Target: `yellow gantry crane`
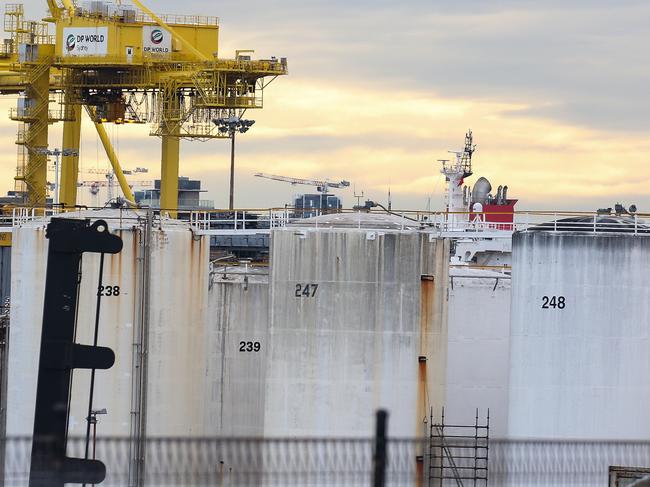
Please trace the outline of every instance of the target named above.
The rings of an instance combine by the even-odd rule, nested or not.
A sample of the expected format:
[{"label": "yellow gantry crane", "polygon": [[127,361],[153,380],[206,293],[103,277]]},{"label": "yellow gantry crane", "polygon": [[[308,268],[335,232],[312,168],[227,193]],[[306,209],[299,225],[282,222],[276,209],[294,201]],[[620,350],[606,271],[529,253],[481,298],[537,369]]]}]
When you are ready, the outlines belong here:
[{"label": "yellow gantry crane", "polygon": [[[62,157],[60,200],[65,206],[74,206],[76,202],[82,112],[86,112],[94,124],[125,198],[134,203],[133,196],[104,127],[105,123],[149,123],[150,134],[162,138],[160,207],[174,215],[178,200],[179,144],[181,139],[204,140],[230,137],[227,133],[220,132],[212,120],[241,116],[245,110],[263,108],[263,89],[278,76],[287,74],[287,58],[259,60],[251,60],[250,50],[237,51],[235,59],[218,58],[218,17],[183,15],[157,15],[137,0],[127,3],[113,3],[97,0],[75,3],[71,0],[47,0],[50,16],[40,21],[25,20],[23,5],[6,4],[4,27],[9,36],[0,47],[0,94],[19,94],[18,105],[10,110],[10,118],[21,123],[16,142],[18,146],[17,189],[25,194],[25,204],[33,207],[44,206],[46,197],[48,130],[50,124],[62,121],[64,125],[62,146],[70,155]],[[48,24],[54,24],[55,34],[50,36]]]}]

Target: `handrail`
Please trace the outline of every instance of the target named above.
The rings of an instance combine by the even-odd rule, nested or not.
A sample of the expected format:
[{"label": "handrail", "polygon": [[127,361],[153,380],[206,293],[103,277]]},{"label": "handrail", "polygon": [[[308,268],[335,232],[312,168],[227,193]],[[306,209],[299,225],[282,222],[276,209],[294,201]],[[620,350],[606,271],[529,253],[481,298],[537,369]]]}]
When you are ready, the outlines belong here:
[{"label": "handrail", "polygon": [[[650,213],[627,215],[625,220],[615,220],[623,215],[601,215],[592,212],[548,211],[486,212],[477,215],[473,213],[410,210],[386,212],[373,210],[369,214],[380,215],[392,215],[395,219],[375,222],[378,228],[387,225],[403,231],[422,230],[448,236],[507,237],[515,231],[524,232],[534,231],[561,232],[573,231],[585,233],[623,233],[635,235],[650,235]],[[187,221],[196,231],[205,233],[242,232],[253,234],[261,230],[266,233],[273,229],[295,224],[305,227],[321,228],[335,226],[333,222],[320,219],[304,219],[304,215],[310,216],[319,215],[318,210],[287,207],[255,208],[230,210],[193,208],[178,210],[179,218]],[[0,208],[0,226],[18,225],[43,215],[43,208],[31,208],[8,205]],[[361,212],[349,209],[326,213],[332,215],[358,214],[359,218],[346,219],[342,225],[359,229],[374,228],[374,222],[364,222]],[[509,215],[509,221],[491,221],[490,216]],[[582,221],[563,221],[572,216]],[[602,221],[599,216],[613,219],[608,221]],[[48,208],[45,213],[59,211]],[[163,214],[169,210],[156,210]]]},{"label": "handrail", "polygon": [[[498,212],[481,212],[482,215],[512,215],[516,216],[523,215],[558,216],[599,216],[620,217],[624,216],[644,218],[650,219],[650,213],[640,212],[628,215],[604,214],[596,212],[561,210],[516,210],[518,211]],[[273,211],[282,211],[297,212],[301,211],[312,212],[316,210],[312,208],[304,208],[304,209],[288,206],[277,207],[241,207],[233,209],[218,208],[208,209],[195,209],[198,211],[209,213],[215,213],[254,212],[259,213]],[[420,210],[398,210],[400,209],[389,212],[400,217],[402,213],[406,216],[415,214],[428,215],[474,215],[477,213],[471,212],[455,212]],[[45,209],[51,207],[45,206],[28,206],[17,204],[7,204],[2,206],[3,209],[14,208]],[[337,210],[328,210],[326,214],[336,214],[365,213],[351,208],[344,208]],[[387,212],[380,210],[371,210],[369,214],[387,214]],[[87,207],[90,209],[100,209],[105,207]],[[162,208],[163,211],[172,209]]]},{"label": "handrail", "polygon": [[[650,234],[650,221],[646,223],[643,218],[649,214],[629,215],[632,221],[598,221],[599,213],[566,211],[560,212],[538,211],[504,212],[486,212],[479,214],[463,212],[439,212],[407,210],[390,212],[395,218],[394,224],[401,230],[414,229],[429,230],[455,234],[461,237],[469,232],[476,234],[494,234],[505,237],[516,231],[526,232],[531,230],[558,231],[573,231],[597,233],[604,232],[618,232],[638,234]],[[265,209],[225,210],[220,209],[197,211],[191,212],[191,222],[198,230],[227,230],[231,231],[261,229],[267,230],[284,226],[290,223],[316,228],[333,226],[333,222],[324,222],[319,219],[309,221],[302,218],[301,211],[311,217],[319,212],[313,209],[279,208]],[[346,226],[353,226],[359,229],[374,226],[362,221],[361,212],[343,209],[328,214],[358,214],[360,218],[342,223]],[[492,221],[491,216],[507,215],[512,218],[506,221]],[[562,221],[568,217],[575,217],[584,221]],[[384,212],[372,211],[371,214],[388,214]],[[608,215],[613,218],[618,215]],[[376,223],[381,226],[381,222]]]},{"label": "handrail", "polygon": [[[105,9],[101,11],[92,11],[89,9],[77,6],[72,16],[66,11],[62,11],[62,18],[67,19],[74,17],[78,17],[103,20],[131,24],[156,24],[155,19],[148,13],[136,8],[128,8],[117,9],[116,6],[107,4]],[[203,15],[163,14],[156,15],[168,24],[184,26],[198,26],[217,27],[219,24],[220,17]]]}]

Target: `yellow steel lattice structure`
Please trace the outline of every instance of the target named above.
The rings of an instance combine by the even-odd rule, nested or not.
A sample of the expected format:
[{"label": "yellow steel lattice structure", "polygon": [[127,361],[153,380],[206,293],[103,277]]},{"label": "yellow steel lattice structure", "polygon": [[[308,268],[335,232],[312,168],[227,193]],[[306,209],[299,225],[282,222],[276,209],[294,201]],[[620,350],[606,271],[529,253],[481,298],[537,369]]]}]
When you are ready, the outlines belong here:
[{"label": "yellow steel lattice structure", "polygon": [[[209,16],[156,14],[136,0],[131,4],[114,4],[96,0],[77,5],[70,0],[47,0],[51,16],[44,20],[54,24],[55,35],[50,35],[46,23],[25,20],[22,4],[8,4],[5,9],[4,28],[9,35],[0,48],[0,94],[21,94],[18,106],[10,112],[11,118],[22,123],[17,141],[19,147],[18,187],[26,191],[28,205],[44,204],[46,191],[46,160],[41,151],[48,146],[47,135],[49,123],[65,121],[63,147],[79,150],[81,106],[85,106],[101,137],[103,123],[150,123],[152,134],[162,139],[161,178],[161,207],[173,213],[176,207],[177,183],[179,168],[179,142],[181,138],[202,140],[229,137],[217,130],[212,120],[225,116],[240,115],[246,110],[262,108],[264,88],[278,76],[287,74],[287,59],[252,60],[248,51],[237,51],[235,59],[219,59],[219,18]],[[68,206],[75,206],[78,160],[76,155],[63,157],[60,201]],[[106,136],[101,141],[114,168],[120,164]],[[125,179],[120,181],[126,199],[133,199]],[[55,108],[50,107],[50,95],[60,94]]]}]

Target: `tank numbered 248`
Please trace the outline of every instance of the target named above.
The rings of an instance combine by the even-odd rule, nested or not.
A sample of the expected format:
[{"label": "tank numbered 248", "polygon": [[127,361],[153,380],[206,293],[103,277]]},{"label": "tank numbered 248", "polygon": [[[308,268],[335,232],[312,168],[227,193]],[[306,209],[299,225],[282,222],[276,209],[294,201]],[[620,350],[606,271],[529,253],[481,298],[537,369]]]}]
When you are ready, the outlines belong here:
[{"label": "tank numbered 248", "polygon": [[542,296],[542,304],[541,309],[564,309],[566,305],[566,300],[564,296]]},{"label": "tank numbered 248", "polygon": [[303,284],[295,284],[295,297],[300,298],[311,298],[315,297],[318,288],[318,284],[314,283],[307,283]]}]

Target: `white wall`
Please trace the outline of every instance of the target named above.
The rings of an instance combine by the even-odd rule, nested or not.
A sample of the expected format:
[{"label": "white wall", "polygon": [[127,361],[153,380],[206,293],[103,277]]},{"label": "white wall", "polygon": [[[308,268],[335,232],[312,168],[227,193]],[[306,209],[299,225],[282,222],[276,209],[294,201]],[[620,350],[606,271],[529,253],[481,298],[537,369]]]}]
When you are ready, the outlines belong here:
[{"label": "white wall", "polygon": [[487,270],[465,269],[461,267],[450,270],[449,306],[447,379],[447,391],[445,405],[446,421],[455,424],[473,424],[478,407],[480,421],[484,422],[489,407],[491,438],[504,438],[507,430],[510,314],[511,281],[502,274]]},{"label": "white wall", "polygon": [[[556,234],[538,232],[514,235],[513,244],[513,263],[509,415],[508,433],[511,437],[609,439],[647,439],[650,435],[650,416],[647,411],[650,400],[650,325],[650,238],[635,236]],[[565,308],[542,309],[543,296],[564,296]]]}]

